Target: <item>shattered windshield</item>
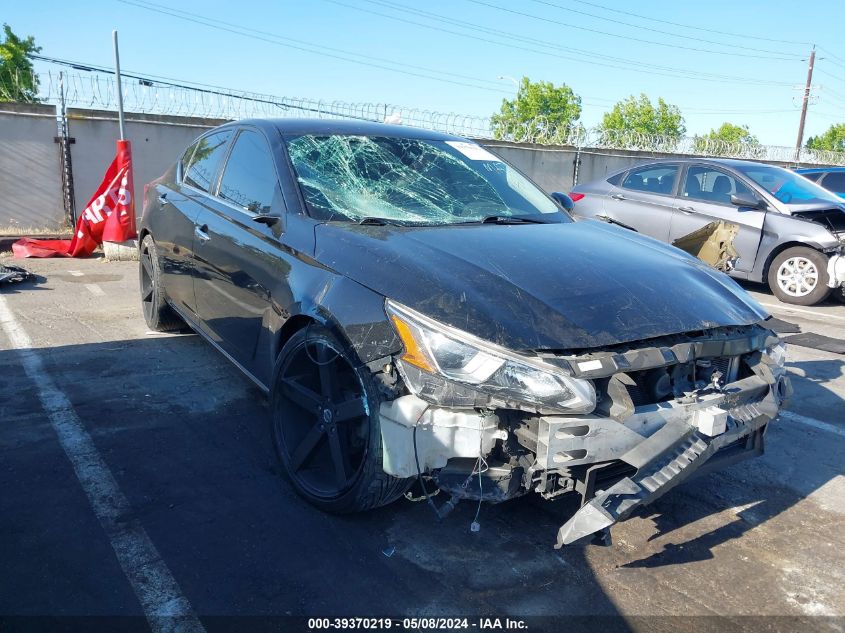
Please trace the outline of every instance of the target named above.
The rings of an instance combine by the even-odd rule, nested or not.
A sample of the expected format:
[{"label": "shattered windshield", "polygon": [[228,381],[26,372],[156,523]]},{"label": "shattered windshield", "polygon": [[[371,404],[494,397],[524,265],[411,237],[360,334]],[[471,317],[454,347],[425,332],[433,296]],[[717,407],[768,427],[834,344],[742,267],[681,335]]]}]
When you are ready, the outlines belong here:
[{"label": "shattered windshield", "polygon": [[358,221],[376,219],[398,224],[419,225],[438,225],[477,222],[486,220],[530,217],[539,221],[561,222],[570,220],[546,195],[517,171],[477,144],[465,141],[450,141],[350,135],[304,135],[287,140],[288,151],[310,213],[316,219]]}]

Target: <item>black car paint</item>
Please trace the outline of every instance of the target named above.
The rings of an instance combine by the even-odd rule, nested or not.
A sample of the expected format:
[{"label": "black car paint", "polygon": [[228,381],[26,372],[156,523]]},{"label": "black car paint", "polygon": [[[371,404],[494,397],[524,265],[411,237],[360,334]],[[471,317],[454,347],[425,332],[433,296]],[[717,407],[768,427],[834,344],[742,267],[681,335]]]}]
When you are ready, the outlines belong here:
[{"label": "black car paint", "polygon": [[343,222],[318,226],[316,259],[377,292],[444,323],[517,351],[588,349],[721,326],[755,323],[766,316],[733,281],[688,255],[649,238],[595,221],[562,224],[415,228],[358,226]]},{"label": "black car paint", "polygon": [[[750,324],[767,316],[733,281],[683,253],[651,239],[596,222],[546,224],[421,227],[363,226],[345,222],[321,223],[309,217],[284,148],[284,136],[337,133],[456,140],[460,137],[396,126],[340,121],[257,120],[226,124],[233,128],[249,127],[260,132],[271,146],[282,194],[276,212],[282,220],[272,227],[252,221],[249,213],[182,184],[177,165],[151,185],[146,199],[140,235],[151,234],[161,247],[162,269],[183,295],[168,298],[183,317],[240,366],[263,390],[270,387],[275,360],[282,344],[293,332],[311,322],[320,323],[348,342],[362,363],[379,362],[402,348],[383,310],[387,296],[442,322],[515,349],[587,349],[720,326]],[[212,239],[198,245],[193,229],[203,227]],[[193,282],[194,292],[186,292],[186,278]],[[217,181],[226,161],[218,167]]]}]

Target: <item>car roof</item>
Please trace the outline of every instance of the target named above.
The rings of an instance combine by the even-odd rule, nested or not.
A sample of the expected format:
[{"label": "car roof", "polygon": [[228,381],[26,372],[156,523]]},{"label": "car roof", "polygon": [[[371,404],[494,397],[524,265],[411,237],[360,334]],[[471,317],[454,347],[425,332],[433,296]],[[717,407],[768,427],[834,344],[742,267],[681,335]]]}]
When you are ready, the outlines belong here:
[{"label": "car roof", "polygon": [[816,173],[839,172],[845,171],[845,167],[841,166],[835,167],[814,167],[794,169],[798,173],[810,173],[808,172]]},{"label": "car roof", "polygon": [[737,159],[727,158],[695,157],[683,156],[679,156],[676,158],[663,158],[647,161],[631,166],[626,167],[615,172],[612,175],[623,173],[632,169],[665,163],[670,164],[703,164],[719,165],[730,168],[737,168],[743,166],[756,165],[768,167],[772,166],[762,162]]},{"label": "car roof", "polygon": [[244,125],[253,125],[268,131],[274,128],[284,135],[296,136],[301,135],[330,135],[334,134],[345,135],[376,136],[434,140],[443,140],[466,141],[466,138],[440,132],[410,126],[386,124],[372,121],[340,119],[305,119],[283,118],[269,118],[265,119],[244,119],[228,123],[221,127]]}]

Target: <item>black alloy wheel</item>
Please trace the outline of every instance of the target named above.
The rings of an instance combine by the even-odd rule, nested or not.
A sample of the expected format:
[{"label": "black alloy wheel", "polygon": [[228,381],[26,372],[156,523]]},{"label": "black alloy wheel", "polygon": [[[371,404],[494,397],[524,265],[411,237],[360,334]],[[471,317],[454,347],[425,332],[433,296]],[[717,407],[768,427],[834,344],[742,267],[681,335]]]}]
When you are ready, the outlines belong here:
[{"label": "black alloy wheel", "polygon": [[277,367],[273,395],[273,424],[277,450],[287,473],[297,491],[310,502],[323,510],[339,513],[360,511],[386,504],[401,495],[407,487],[407,481],[389,476],[382,471],[381,437],[378,416],[379,397],[367,368],[355,365],[342,344],[326,330],[310,325],[296,333],[283,348]]}]

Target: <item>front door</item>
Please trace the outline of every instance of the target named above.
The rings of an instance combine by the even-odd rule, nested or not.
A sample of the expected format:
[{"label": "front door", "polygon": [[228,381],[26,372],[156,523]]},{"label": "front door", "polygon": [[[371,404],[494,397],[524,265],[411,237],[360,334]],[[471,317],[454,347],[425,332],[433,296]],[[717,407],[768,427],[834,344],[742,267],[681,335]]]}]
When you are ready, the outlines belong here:
[{"label": "front door", "polygon": [[692,165],[687,168],[675,211],[672,217],[670,236],[670,242],[685,236],[715,221],[722,220],[739,225],[739,231],[733,245],[739,255],[735,270],[747,273],[753,269],[762,233],[765,211],[735,206],[731,202],[731,195],[735,194],[745,198],[758,199],[757,195],[741,180],[729,172],[706,165]]},{"label": "front door", "polygon": [[[272,155],[263,133],[247,127],[239,132],[225,165],[216,195],[211,197],[197,219],[194,282],[198,313],[205,333],[237,362],[260,381],[265,382],[266,359],[261,354],[271,346],[259,344],[265,339],[271,301],[271,290],[287,277],[288,262],[282,254],[283,224],[285,220],[285,208]],[[272,226],[267,226],[267,216],[275,216],[279,220]]]}]

